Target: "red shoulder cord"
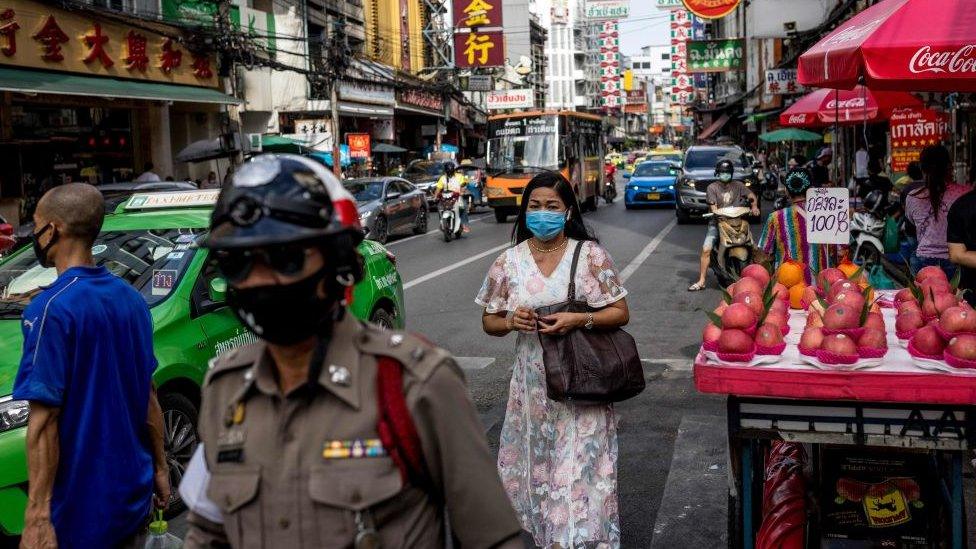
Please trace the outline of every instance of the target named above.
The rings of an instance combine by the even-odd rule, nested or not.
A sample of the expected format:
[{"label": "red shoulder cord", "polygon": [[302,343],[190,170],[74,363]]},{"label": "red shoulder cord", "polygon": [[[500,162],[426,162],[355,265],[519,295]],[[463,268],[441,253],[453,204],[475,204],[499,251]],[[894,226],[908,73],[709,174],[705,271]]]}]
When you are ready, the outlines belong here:
[{"label": "red shoulder cord", "polygon": [[402,365],[396,360],[390,357],[380,356],[377,361],[377,388],[379,416],[377,429],[383,446],[399,469],[404,482],[412,482],[420,488],[426,488],[424,466],[420,440],[406,403],[402,380]]}]

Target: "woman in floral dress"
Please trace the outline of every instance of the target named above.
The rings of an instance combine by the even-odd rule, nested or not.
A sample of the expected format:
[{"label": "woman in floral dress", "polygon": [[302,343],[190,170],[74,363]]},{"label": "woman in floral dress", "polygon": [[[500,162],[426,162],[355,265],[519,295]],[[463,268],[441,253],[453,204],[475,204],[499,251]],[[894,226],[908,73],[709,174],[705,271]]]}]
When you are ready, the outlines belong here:
[{"label": "woman in floral dress", "polygon": [[[547,398],[542,349],[537,332],[562,334],[574,329],[613,328],[625,325],[630,320],[623,287],[610,256],[583,225],[576,197],[568,181],[557,173],[544,173],[533,178],[524,191],[521,210],[513,232],[514,245],[499,256],[490,269],[476,302],[484,307],[483,326],[489,335],[502,336],[517,330],[517,352],[504,425],[502,429],[498,462],[501,479],[522,523],[539,547],[564,549],[620,547],[616,475],[618,448],[613,405],[584,406],[560,403]],[[597,310],[593,313],[560,313],[540,318],[533,309],[566,301],[573,253],[577,244],[582,247],[576,275],[577,297]]]}]

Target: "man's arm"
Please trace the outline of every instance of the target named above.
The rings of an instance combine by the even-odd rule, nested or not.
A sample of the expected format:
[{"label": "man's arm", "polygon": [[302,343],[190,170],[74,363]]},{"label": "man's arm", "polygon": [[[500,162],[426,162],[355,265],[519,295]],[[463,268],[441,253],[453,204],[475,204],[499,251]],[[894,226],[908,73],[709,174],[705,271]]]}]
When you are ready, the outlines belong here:
[{"label": "man's arm", "polygon": [[948,242],[949,257],[952,262],[963,267],[974,269],[976,269],[976,251],[969,251],[964,244]]},{"label": "man's arm", "polygon": [[25,524],[21,542],[21,548],[53,548],[58,546],[51,518],[51,505],[52,491],[59,461],[58,419],[60,408],[52,407],[38,401],[31,401],[27,432],[28,490],[28,500],[25,515]]},{"label": "man's arm", "polygon": [[166,509],[170,498],[171,488],[169,480],[169,471],[163,439],[164,431],[164,424],[162,412],[158,400],[155,388],[151,386],[148,404],[147,428],[154,464],[154,486],[155,490],[154,501],[157,508]]}]

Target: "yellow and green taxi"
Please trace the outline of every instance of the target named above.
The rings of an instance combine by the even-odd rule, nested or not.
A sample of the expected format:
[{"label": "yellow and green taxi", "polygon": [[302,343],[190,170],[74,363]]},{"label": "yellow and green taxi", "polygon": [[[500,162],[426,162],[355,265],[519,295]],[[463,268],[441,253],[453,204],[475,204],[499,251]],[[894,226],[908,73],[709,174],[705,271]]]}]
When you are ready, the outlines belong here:
[{"label": "yellow and green taxi", "polygon": [[[194,242],[207,231],[218,190],[135,194],[122,202],[107,218],[92,251],[95,262],[129,282],[141,293],[150,308],[154,330],[154,352],[159,364],[153,376],[165,419],[165,440],[173,487],[177,486],[197,444],[195,427],[200,400],[200,388],[210,359],[226,350],[252,341],[254,336],[243,328],[224,302],[226,284],[208,260],[208,250],[196,247]],[[21,313],[34,295],[56,279],[56,271],[39,265],[29,245],[0,262],[0,448],[0,547],[22,531],[27,489],[25,437],[29,409],[26,402],[10,399],[22,349]],[[404,327],[403,284],[394,263],[394,256],[378,243],[366,240],[358,246],[365,265],[365,279],[353,289],[352,312],[359,318],[397,329]],[[174,512],[182,508],[174,492]]]}]

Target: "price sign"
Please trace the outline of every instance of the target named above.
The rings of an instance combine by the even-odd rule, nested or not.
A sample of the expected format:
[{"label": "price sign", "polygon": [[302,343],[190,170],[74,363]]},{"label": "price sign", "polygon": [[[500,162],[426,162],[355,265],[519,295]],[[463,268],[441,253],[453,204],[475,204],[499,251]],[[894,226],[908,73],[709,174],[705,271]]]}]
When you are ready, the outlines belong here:
[{"label": "price sign", "polygon": [[850,241],[850,192],[845,188],[812,188],[807,191],[806,200],[807,223],[806,221],[807,242],[813,244],[833,244],[848,245]]}]

